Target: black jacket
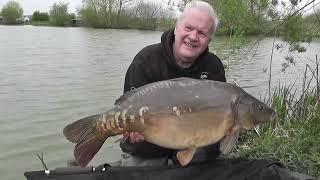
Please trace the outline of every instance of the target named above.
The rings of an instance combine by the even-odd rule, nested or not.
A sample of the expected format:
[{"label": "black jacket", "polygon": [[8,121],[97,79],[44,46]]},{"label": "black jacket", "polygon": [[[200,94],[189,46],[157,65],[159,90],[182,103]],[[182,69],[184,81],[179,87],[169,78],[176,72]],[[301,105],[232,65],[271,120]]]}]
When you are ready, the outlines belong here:
[{"label": "black jacket", "polygon": [[[130,91],[130,90],[153,82],[175,78],[180,77],[188,77],[198,79],[209,79],[219,81],[226,81],[224,68],[220,59],[214,54],[209,52],[208,48],[196,59],[195,63],[188,68],[181,68],[176,62],[173,53],[174,34],[172,29],[171,31],[164,32],[161,38],[161,43],[148,46],[142,49],[135,57],[128,69],[125,77],[124,92]],[[124,142],[124,143],[119,144],[123,151],[137,156],[146,158],[167,156],[173,153],[173,150],[163,148],[147,142],[137,143]],[[209,152],[207,153],[199,153],[202,157],[207,155],[214,159],[221,153],[217,145],[213,145],[200,151]],[[196,157],[198,153],[194,156]]]}]

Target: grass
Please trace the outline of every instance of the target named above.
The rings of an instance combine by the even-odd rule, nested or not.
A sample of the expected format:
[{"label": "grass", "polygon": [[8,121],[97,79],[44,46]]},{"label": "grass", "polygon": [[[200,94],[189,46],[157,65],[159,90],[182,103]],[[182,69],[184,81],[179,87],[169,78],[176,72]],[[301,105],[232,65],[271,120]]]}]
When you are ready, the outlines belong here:
[{"label": "grass", "polygon": [[[280,162],[292,170],[311,175],[320,179],[320,101],[319,97],[320,89],[318,68],[319,70],[319,65],[316,58],[317,66],[313,69],[307,65],[306,68],[303,86],[301,91],[294,89],[295,85],[287,86],[279,85],[270,96],[265,100],[276,112],[276,118],[272,123],[262,126],[260,129],[259,135],[253,132],[248,132],[240,137],[239,142],[235,151],[232,156],[239,157],[239,156],[251,159],[261,159],[261,158],[273,160]],[[311,72],[312,76],[309,78],[306,77],[307,71]],[[312,86],[312,81],[315,86]]]},{"label": "grass", "polygon": [[31,21],[30,24],[34,26],[49,26],[49,24],[50,26],[49,21]]}]

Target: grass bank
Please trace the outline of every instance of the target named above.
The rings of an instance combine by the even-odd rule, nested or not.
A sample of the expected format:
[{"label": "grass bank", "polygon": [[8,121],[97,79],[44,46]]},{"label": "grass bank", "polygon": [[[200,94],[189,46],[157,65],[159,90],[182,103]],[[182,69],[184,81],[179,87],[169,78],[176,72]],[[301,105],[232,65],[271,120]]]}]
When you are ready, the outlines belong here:
[{"label": "grass bank", "polygon": [[49,21],[31,21],[29,24],[36,26],[49,26],[49,24],[50,26]]},{"label": "grass bank", "polygon": [[[294,85],[279,85],[278,87],[269,98],[266,98],[266,102],[272,106],[276,112],[276,119],[271,123],[260,128],[259,134],[252,131],[245,134],[240,137],[239,142],[233,156],[238,157],[240,156],[251,159],[261,159],[261,158],[279,161],[290,169],[296,171],[311,175],[320,179],[320,113],[319,96],[320,92],[319,69],[319,64],[317,63],[316,67],[312,68],[307,65],[305,71],[304,84],[301,90],[297,89]],[[306,75],[308,73],[313,75],[309,79]]]}]

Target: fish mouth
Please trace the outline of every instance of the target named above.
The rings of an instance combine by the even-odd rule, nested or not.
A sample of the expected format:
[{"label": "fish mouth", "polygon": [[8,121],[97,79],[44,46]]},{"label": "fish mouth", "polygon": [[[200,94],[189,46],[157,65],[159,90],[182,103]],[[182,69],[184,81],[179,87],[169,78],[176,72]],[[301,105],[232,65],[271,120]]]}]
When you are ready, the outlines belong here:
[{"label": "fish mouth", "polygon": [[250,120],[249,123],[242,124],[242,128],[245,130],[250,130],[256,126],[257,125]]}]

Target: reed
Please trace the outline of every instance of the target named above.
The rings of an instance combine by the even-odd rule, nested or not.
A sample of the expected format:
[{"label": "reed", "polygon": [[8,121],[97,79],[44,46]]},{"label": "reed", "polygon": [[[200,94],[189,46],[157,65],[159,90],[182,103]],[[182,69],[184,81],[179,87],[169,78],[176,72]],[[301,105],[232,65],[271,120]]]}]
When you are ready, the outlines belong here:
[{"label": "reed", "polygon": [[[259,128],[259,135],[251,131],[241,136],[237,147],[232,156],[239,156],[251,159],[259,159],[263,158],[278,161],[285,165],[291,170],[300,172],[320,178],[320,119],[319,92],[320,88],[319,79],[319,64],[316,56],[316,66],[312,68],[311,66],[307,65],[304,74],[303,85],[300,91],[294,84],[290,85],[283,85],[279,84],[277,88],[272,92],[270,96],[265,98],[265,100],[269,105],[273,107],[276,112],[276,117],[273,122]],[[312,74],[308,78],[307,74]]]}]

